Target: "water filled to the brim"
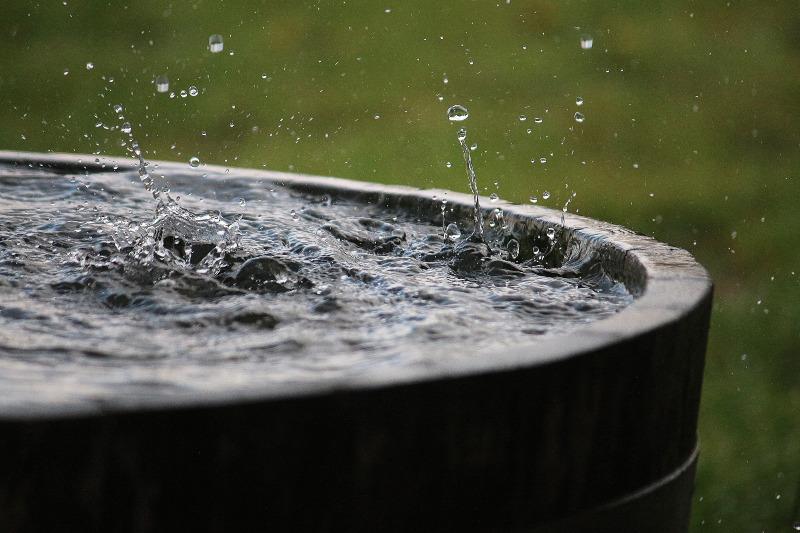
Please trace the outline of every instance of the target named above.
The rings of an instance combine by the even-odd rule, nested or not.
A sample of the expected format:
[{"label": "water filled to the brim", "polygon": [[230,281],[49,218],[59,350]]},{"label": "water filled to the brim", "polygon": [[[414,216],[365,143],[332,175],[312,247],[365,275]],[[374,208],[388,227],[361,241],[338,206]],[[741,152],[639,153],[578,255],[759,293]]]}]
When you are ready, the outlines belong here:
[{"label": "water filled to the brim", "polygon": [[137,171],[70,172],[29,165],[0,165],[0,391],[0,404],[98,400],[115,396],[223,390],[232,387],[263,389],[275,383],[304,382],[357,375],[378,367],[407,367],[463,358],[491,358],[507,349],[611,315],[632,301],[622,285],[609,278],[596,264],[566,278],[540,267],[544,251],[510,238],[499,208],[488,217],[485,242],[471,242],[471,216],[442,209],[445,218],[420,219],[416,214],[324,195],[299,193],[253,177],[237,176],[236,171],[205,175],[200,168],[165,172],[173,193],[162,192],[157,199],[143,188]]}]

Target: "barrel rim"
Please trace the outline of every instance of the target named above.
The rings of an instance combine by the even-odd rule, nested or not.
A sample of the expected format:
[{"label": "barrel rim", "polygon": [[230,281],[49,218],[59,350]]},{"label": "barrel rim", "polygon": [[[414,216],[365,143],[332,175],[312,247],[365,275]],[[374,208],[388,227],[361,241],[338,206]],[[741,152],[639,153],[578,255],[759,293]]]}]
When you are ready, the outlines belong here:
[{"label": "barrel rim", "polygon": [[[617,225],[536,205],[517,205],[481,197],[485,212],[500,206],[506,215],[531,222],[541,228],[561,226],[562,216],[565,229],[576,239],[593,249],[603,248],[614,256],[622,275],[631,276],[624,282],[637,296],[632,303],[613,316],[586,324],[563,334],[549,336],[502,351],[493,352],[491,357],[467,357],[416,367],[373,368],[361,374],[317,382],[270,385],[268,389],[236,389],[165,397],[103,400],[70,404],[5,406],[0,409],[0,420],[94,416],[108,413],[187,408],[258,402],[282,401],[293,398],[336,394],[497,373],[538,366],[559,364],[673,324],[697,310],[711,297],[712,283],[707,271],[686,251],[660,242]],[[177,162],[151,161],[162,171],[198,172],[220,180],[233,171],[239,177],[248,177],[271,181],[278,185],[301,190],[327,191],[338,196],[372,196],[386,200],[410,199],[435,205],[433,197],[447,195],[449,205],[472,206],[472,196],[439,189],[421,189],[398,185],[387,185],[337,178],[273,171],[205,165],[197,170]],[[9,151],[0,151],[0,163],[86,172],[130,171],[137,168],[135,161],[124,157]]]}]

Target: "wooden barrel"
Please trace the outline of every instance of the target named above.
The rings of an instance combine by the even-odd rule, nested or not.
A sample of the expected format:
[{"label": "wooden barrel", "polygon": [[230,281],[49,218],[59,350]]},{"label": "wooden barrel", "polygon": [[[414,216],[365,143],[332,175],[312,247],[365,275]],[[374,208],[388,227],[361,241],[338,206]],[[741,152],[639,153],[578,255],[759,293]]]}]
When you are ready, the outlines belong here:
[{"label": "wooden barrel", "polygon": [[[612,317],[525,345],[472,355],[470,345],[452,346],[466,355],[420,367],[377,370],[352,378],[256,391],[232,390],[177,398],[125,397],[76,405],[11,405],[0,409],[0,531],[480,531],[628,531],[673,532],[687,530],[697,454],[696,428],[712,290],[708,275],[688,253],[604,222],[567,214],[561,258],[574,262],[593,257],[636,296],[634,303]],[[411,209],[432,220],[440,210],[432,191],[252,170],[239,170],[235,173],[299,189]],[[76,156],[0,152],[1,164],[93,172],[110,168],[112,161]],[[502,204],[507,222],[523,243],[561,223],[561,213],[539,207]],[[448,201],[466,214],[471,198],[450,191]],[[164,173],[179,166],[159,163]],[[122,170],[131,168],[127,162],[114,161]]]}]

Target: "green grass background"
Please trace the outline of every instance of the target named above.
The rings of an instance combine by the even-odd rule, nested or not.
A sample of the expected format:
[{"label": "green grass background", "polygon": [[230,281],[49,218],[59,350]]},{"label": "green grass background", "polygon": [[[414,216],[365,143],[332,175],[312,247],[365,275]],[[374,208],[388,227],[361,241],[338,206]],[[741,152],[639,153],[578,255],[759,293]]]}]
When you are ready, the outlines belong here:
[{"label": "green grass background", "polygon": [[[117,124],[109,105],[122,102],[147,157],[183,161],[195,156],[208,163],[269,168],[418,186],[468,190],[453,127],[444,117],[449,104],[467,105],[472,115],[466,123],[482,188],[516,203],[551,190],[548,206],[561,207],[572,190],[578,193],[570,210],[618,223],[692,251],[714,276],[716,292],[700,421],[702,449],[694,507],[694,531],[789,531],[799,515],[800,414],[800,266],[798,209],[800,198],[800,6],[796,1],[476,1],[367,0],[329,1],[93,1],[41,2],[8,0],[0,23],[0,149],[122,154],[121,133],[96,127],[96,123]],[[166,72],[175,92],[195,84],[201,94],[186,98],[154,93],[153,78]],[[212,55],[205,45],[212,32],[225,35],[225,52]],[[593,35],[593,49],[580,50],[579,36]],[[587,119],[580,125],[572,117],[579,109]],[[546,156],[547,164],[529,162]]]}]

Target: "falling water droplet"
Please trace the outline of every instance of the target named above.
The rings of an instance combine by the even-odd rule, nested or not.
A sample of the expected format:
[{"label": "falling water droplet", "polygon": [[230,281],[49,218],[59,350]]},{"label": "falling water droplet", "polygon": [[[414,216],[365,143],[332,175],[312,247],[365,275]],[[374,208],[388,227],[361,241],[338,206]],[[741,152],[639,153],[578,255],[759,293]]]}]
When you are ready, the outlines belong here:
[{"label": "falling water droplet", "polygon": [[189,95],[188,94],[186,90],[181,90],[180,93],[179,92],[181,98],[185,98]]},{"label": "falling water droplet", "polygon": [[519,115],[518,120],[519,118],[519,121],[523,122],[527,120],[527,116],[525,115]]},{"label": "falling water droplet", "polygon": [[69,73],[69,69],[64,69],[63,74],[65,76],[67,76]]},{"label": "falling water droplet", "polygon": [[86,65],[86,69],[89,70],[93,70],[94,68],[94,64],[91,62],[87,62]]},{"label": "falling water droplet", "polygon": [[490,201],[495,202],[499,200],[499,195],[496,193],[491,193],[489,197]]},{"label": "falling water droplet", "polygon": [[539,117],[535,117],[534,119],[534,123],[537,124],[542,124],[543,120],[543,119]]},{"label": "falling water droplet", "polygon": [[534,204],[538,203],[538,198],[536,195],[532,195],[529,197],[529,201]]},{"label": "falling water droplet", "polygon": [[555,236],[555,230],[553,227],[549,227],[546,231],[546,234],[548,239],[553,240]]},{"label": "falling water droplet", "polygon": [[297,219],[298,217],[298,216],[297,212],[293,209],[290,211],[290,215],[292,219]]},{"label": "falling water droplet", "polygon": [[546,164],[547,162],[547,158],[543,157],[542,156],[539,160],[540,163],[542,164]]},{"label": "falling water droplet", "polygon": [[576,96],[576,105],[578,106],[582,106],[584,102],[584,101],[582,97],[578,96],[577,98]]},{"label": "falling water droplet", "polygon": [[121,126],[121,130],[122,132],[127,134],[131,133],[132,129],[130,122],[124,122]]},{"label": "falling water droplet", "polygon": [[464,128],[462,128],[458,130],[457,134],[457,138],[459,141],[463,141],[466,139],[467,135],[467,130]]},{"label": "falling water droplet", "polygon": [[583,123],[585,119],[584,115],[582,113],[578,112],[576,112],[574,116],[576,122],[579,123]]},{"label": "falling water droplet", "polygon": [[246,207],[246,200],[244,198],[240,198],[238,204],[239,202],[240,207]]},{"label": "falling water droplet", "polygon": [[224,50],[224,46],[223,39],[222,35],[214,34],[209,37],[208,42],[208,46],[209,50],[213,53],[218,53]]},{"label": "falling water droplet", "polygon": [[165,75],[160,75],[156,77],[154,82],[156,91],[160,93],[166,93],[169,89],[169,78]]},{"label": "falling water droplet", "polygon": [[191,167],[196,168],[200,165],[200,161],[198,157],[194,156],[189,159],[189,163]]},{"label": "falling water droplet", "polygon": [[546,200],[550,198],[550,194],[551,195],[549,191],[544,191],[542,194],[542,198]]},{"label": "falling water droplet", "polygon": [[457,104],[449,107],[447,113],[448,119],[452,122],[460,122],[466,120],[469,116],[469,111],[463,106]]},{"label": "falling water droplet", "polygon": [[580,45],[581,49],[586,50],[591,49],[593,45],[593,38],[591,35],[585,34],[580,37]]},{"label": "falling water droplet", "polygon": [[461,232],[458,226],[454,222],[447,225],[445,232],[445,236],[447,240],[454,241],[461,237]]},{"label": "falling water droplet", "polygon": [[119,104],[117,104],[113,106],[113,108],[114,112],[119,114],[120,112],[121,114],[124,109],[123,106]]},{"label": "falling water droplet", "polygon": [[445,165],[447,168],[451,168],[452,167],[452,163],[449,161],[447,161]]},{"label": "falling water droplet", "polygon": [[196,86],[191,86],[188,88],[188,92],[190,96],[197,96],[199,92]]}]

